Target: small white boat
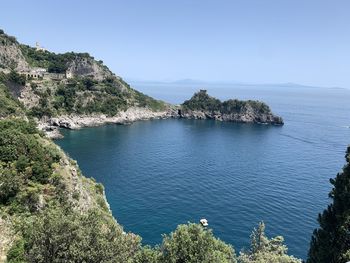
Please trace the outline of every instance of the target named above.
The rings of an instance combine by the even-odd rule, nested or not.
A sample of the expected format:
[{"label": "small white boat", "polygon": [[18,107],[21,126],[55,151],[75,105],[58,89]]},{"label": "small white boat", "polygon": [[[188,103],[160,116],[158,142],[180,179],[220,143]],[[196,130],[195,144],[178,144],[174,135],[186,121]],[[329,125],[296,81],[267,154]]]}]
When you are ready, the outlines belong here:
[{"label": "small white boat", "polygon": [[200,223],[201,223],[203,227],[207,227],[208,226],[208,222],[207,219],[203,218],[204,219],[200,219]]}]

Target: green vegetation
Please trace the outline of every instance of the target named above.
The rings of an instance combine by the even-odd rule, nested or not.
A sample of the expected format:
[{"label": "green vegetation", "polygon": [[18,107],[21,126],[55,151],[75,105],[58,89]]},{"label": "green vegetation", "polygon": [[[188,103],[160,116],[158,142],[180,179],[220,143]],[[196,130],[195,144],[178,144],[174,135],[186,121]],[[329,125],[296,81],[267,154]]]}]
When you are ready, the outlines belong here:
[{"label": "green vegetation", "polygon": [[143,107],[147,107],[154,111],[161,111],[166,109],[166,104],[162,101],[153,99],[153,98],[146,95],[140,92],[136,91],[135,92],[135,99],[137,102],[138,106]]},{"label": "green vegetation", "polygon": [[113,218],[97,210],[90,210],[83,214],[78,213],[69,208],[64,209],[54,208],[48,208],[40,214],[25,221],[21,226],[22,238],[17,241],[8,252],[8,263],[23,262],[31,262],[42,263],[55,262],[59,263],[64,262],[131,262],[135,254],[139,247],[140,240],[136,235],[124,234],[122,228],[117,224]]},{"label": "green vegetation", "polygon": [[18,100],[13,97],[8,87],[9,86],[19,87],[24,85],[25,83],[25,78],[14,71],[12,71],[8,74],[5,74],[0,72],[0,118],[8,117],[13,116],[13,117],[20,116],[24,116],[25,111],[23,106]]},{"label": "green vegetation", "polygon": [[186,225],[179,225],[175,231],[169,235],[164,235],[163,242],[160,248],[160,262],[167,262],[171,263],[184,262],[192,263],[199,262],[207,263],[214,262],[221,262],[223,263],[236,262],[236,256],[232,247],[215,238],[210,230],[206,230],[198,224],[190,224]]},{"label": "green vegetation", "polygon": [[36,50],[36,48],[31,47],[27,45],[20,45],[21,51],[29,65],[33,67],[38,67],[45,68],[51,73],[65,73],[68,68],[68,64],[72,61],[77,58],[85,58],[94,59],[87,53],[78,53],[70,52],[62,54],[57,54],[48,51]]},{"label": "green vegetation", "polygon": [[301,260],[297,259],[292,256],[287,256],[287,247],[283,244],[284,240],[282,236],[278,236],[271,239],[268,239],[265,234],[265,227],[264,223],[260,223],[257,229],[254,229],[251,235],[251,246],[249,252],[242,251],[238,259],[239,263],[262,263],[266,262],[271,263],[301,263]]},{"label": "green vegetation", "polygon": [[19,101],[13,98],[5,84],[1,83],[1,79],[0,81],[0,118],[12,116],[20,116],[24,115],[24,112],[23,107]]},{"label": "green vegetation", "polygon": [[255,111],[259,113],[270,113],[270,108],[266,104],[262,102],[249,100],[247,101],[233,100],[229,100],[222,102],[218,99],[215,98],[208,95],[206,90],[200,90],[199,92],[195,93],[191,99],[186,101],[182,104],[183,110],[187,111],[188,110],[207,111],[212,112],[217,111],[225,114],[236,113],[241,113],[247,110],[247,108],[251,108]]},{"label": "green vegetation", "polygon": [[39,104],[30,110],[30,115],[40,118],[44,116],[56,116],[62,114],[71,114],[69,113],[85,114],[102,113],[108,116],[115,116],[118,112],[123,111],[132,106],[147,107],[154,111],[165,110],[167,105],[164,102],[156,100],[132,89],[128,86],[124,87],[124,83],[114,77],[108,78],[102,81],[97,81],[89,77],[77,77],[63,82],[44,84],[40,86],[34,86],[35,94],[40,97]]},{"label": "green vegetation", "polygon": [[189,110],[213,111],[217,111],[220,110],[221,106],[221,101],[212,97],[207,94],[206,90],[200,90],[199,92],[195,93],[191,99],[190,100],[186,100],[182,105],[184,109]]},{"label": "green vegetation", "polygon": [[48,183],[53,179],[53,164],[59,162],[60,156],[56,148],[49,145],[44,145],[40,140],[41,136],[35,128],[35,123],[21,120],[4,120],[0,122],[0,205],[6,205],[10,214],[14,213],[28,211],[36,211],[40,205],[39,202],[39,195],[43,190],[43,186]]},{"label": "green vegetation", "polygon": [[[57,116],[64,114],[88,114],[101,113],[110,116],[114,116],[121,111],[123,111],[130,107],[145,107],[155,111],[165,110],[167,106],[164,102],[156,100],[131,88],[127,83],[120,78],[116,76],[105,66],[101,60],[97,61],[87,53],[77,53],[71,52],[60,54],[36,49],[27,45],[19,44],[15,38],[2,33],[0,36],[0,41],[4,46],[14,44],[18,55],[14,58],[12,54],[7,54],[7,60],[0,67],[8,69],[15,69],[19,62],[24,63],[23,58],[28,63],[30,67],[38,67],[46,69],[50,73],[66,73],[68,68],[75,78],[65,79],[49,79],[48,75],[42,79],[28,79],[27,81],[31,83],[34,95],[40,97],[29,103],[29,115],[37,118]],[[12,70],[8,75],[1,73],[0,82],[4,82],[9,82],[23,86],[26,82],[25,77]],[[6,80],[1,81],[1,77]]]},{"label": "green vegetation", "polygon": [[333,186],[329,196],[333,201],[322,214],[319,215],[318,220],[320,227],[314,231],[311,242],[308,259],[307,263],[331,263],[346,262],[350,260],[350,181],[350,146],[349,146],[345,156],[347,163],[344,167],[342,172],[338,173],[335,179],[331,179],[330,181]]},{"label": "green vegetation", "polygon": [[133,258],[140,245],[140,238],[132,234],[125,234],[121,226],[116,223],[106,206],[103,196],[103,186],[95,183],[91,180],[81,177],[82,183],[89,195],[96,203],[83,213],[79,205],[80,192],[70,192],[69,175],[71,167],[75,165],[73,161],[63,165],[61,160],[66,158],[58,148],[39,133],[34,122],[15,119],[0,121],[0,217],[5,218],[10,216],[15,224],[16,240],[8,253],[8,262],[130,262]]}]

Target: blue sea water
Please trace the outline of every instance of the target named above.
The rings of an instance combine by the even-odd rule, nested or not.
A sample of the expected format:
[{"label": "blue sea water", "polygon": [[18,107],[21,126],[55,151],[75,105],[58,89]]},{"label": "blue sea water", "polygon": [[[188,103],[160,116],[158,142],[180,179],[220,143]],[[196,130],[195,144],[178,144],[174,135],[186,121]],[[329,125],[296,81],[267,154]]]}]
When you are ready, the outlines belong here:
[{"label": "blue sea water", "polygon": [[313,229],[317,226],[317,214],[323,210],[329,202],[328,193],[332,189],[328,179],[335,176],[344,164],[344,152],[350,141],[350,90],[331,88],[317,88],[288,85],[203,84],[199,86],[194,84],[134,83],[134,87],[154,97],[174,103],[180,103],[191,96],[194,91],[204,87],[209,93],[220,98],[258,99],[268,103],[276,114],[283,116],[285,123],[283,127],[195,120],[158,120],[137,122],[131,125],[111,125],[74,131],[63,130],[65,138],[56,141],[71,157],[77,160],[84,174],[104,184],[108,201],[114,215],[126,230],[141,235],[144,243],[153,245],[161,242],[161,234],[173,231],[179,223],[197,222],[204,217],[208,219],[210,226],[219,238],[234,245],[236,251],[249,246],[249,234],[259,221],[265,221],[268,236],[283,235],[290,253],[298,257],[305,258]]}]

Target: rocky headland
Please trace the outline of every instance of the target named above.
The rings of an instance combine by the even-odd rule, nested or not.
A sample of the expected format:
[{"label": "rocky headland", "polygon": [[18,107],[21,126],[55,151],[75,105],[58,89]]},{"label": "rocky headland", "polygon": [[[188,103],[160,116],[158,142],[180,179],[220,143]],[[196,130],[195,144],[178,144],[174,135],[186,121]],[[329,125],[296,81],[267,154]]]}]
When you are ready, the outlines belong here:
[{"label": "rocky headland", "polygon": [[275,125],[283,125],[284,123],[282,118],[276,115],[274,115],[268,105],[262,102],[249,100],[247,101],[235,100],[231,99],[223,102],[215,98],[208,95],[206,90],[200,90],[199,92],[195,93],[191,99],[184,102],[178,112],[180,118],[193,119],[212,119],[220,121],[224,121],[244,123],[272,124]]}]

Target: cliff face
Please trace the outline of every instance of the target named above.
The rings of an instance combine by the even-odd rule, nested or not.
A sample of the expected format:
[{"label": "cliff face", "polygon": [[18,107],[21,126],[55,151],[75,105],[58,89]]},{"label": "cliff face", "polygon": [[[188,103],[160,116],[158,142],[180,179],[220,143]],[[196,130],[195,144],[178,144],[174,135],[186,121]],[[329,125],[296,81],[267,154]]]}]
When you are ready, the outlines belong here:
[{"label": "cliff face", "polygon": [[94,79],[94,80],[101,81],[107,78],[111,78],[115,75],[110,71],[109,71],[107,67],[103,66],[102,62],[98,62],[93,59],[90,57],[82,57],[76,56],[75,58],[68,62],[67,63],[67,73],[69,77],[69,75],[72,77],[76,76],[85,77],[90,77]]},{"label": "cliff face", "polygon": [[0,32],[0,70],[3,69],[28,70],[29,66],[22,53],[19,45],[15,38],[13,37],[8,36],[1,31]]},{"label": "cliff face", "polygon": [[191,99],[184,102],[178,112],[179,117],[190,119],[214,119],[220,121],[226,121],[248,123],[255,123],[266,124],[283,125],[284,123],[282,118],[273,114],[269,107],[265,103],[257,101],[249,101],[229,100],[222,102],[219,100],[208,95],[205,90],[202,90],[197,93],[195,93]]}]

